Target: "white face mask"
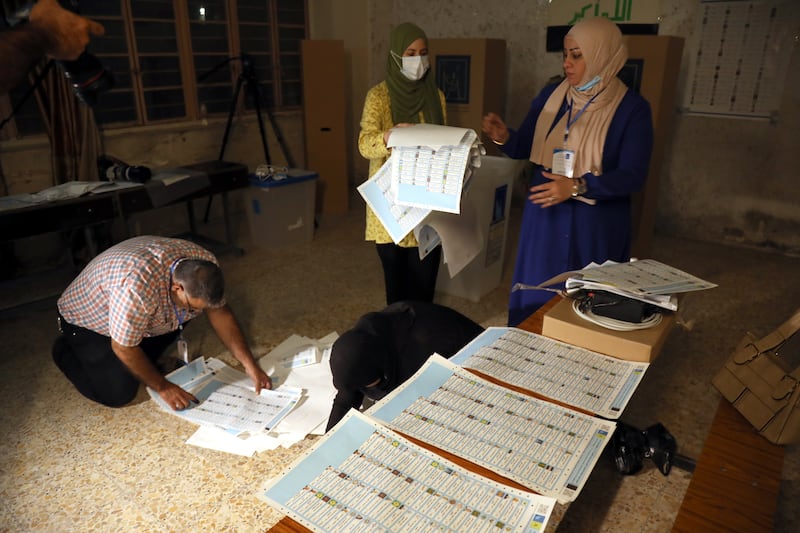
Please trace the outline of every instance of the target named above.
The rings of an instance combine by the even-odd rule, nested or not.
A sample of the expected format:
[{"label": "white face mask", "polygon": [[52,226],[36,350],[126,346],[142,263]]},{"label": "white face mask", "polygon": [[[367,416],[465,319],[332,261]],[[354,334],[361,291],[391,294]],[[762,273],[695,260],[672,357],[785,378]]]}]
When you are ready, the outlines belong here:
[{"label": "white face mask", "polygon": [[400,58],[402,61],[402,65],[400,68],[402,74],[408,79],[412,81],[416,81],[421,79],[429,69],[429,60],[427,55],[423,56],[405,56]]}]

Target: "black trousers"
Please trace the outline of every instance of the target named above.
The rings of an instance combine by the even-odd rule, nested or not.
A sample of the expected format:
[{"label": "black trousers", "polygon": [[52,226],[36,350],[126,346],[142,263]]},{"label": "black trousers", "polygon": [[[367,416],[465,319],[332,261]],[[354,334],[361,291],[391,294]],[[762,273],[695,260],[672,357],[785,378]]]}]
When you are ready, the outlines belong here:
[{"label": "black trousers", "polygon": [[[121,361],[112,350],[110,337],[68,323],[58,315],[61,333],[54,343],[52,349],[52,356],[55,363],[81,394],[89,399],[107,406],[114,407],[122,406],[133,400],[136,395],[140,382]],[[164,335],[143,338],[140,346],[150,360],[154,363],[177,337],[180,332],[176,331]]]},{"label": "black trousers", "polygon": [[419,260],[419,251],[417,247],[402,247],[391,243],[386,244],[376,244],[377,251],[383,266],[387,305],[400,301],[407,300],[429,302],[433,301],[441,254],[440,246],[431,251],[423,260]]}]

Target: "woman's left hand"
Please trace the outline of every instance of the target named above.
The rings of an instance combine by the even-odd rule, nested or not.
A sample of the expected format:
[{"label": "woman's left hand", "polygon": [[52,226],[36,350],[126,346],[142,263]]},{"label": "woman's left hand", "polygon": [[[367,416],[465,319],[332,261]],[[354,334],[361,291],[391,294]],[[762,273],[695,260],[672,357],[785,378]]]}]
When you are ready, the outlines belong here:
[{"label": "woman's left hand", "polygon": [[532,203],[540,205],[540,207],[545,208],[556,205],[571,198],[573,187],[571,179],[565,176],[551,173],[543,170],[541,174],[550,181],[546,183],[534,186],[529,189],[531,194],[527,197]]}]

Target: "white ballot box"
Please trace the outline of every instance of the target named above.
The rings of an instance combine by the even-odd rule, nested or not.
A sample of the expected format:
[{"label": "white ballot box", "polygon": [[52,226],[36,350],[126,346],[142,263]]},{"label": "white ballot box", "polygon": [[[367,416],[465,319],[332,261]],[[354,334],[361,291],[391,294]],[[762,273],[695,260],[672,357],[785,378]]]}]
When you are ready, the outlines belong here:
[{"label": "white ballot box", "polygon": [[476,303],[485,295],[497,287],[502,279],[507,236],[508,218],[514,180],[520,171],[520,162],[506,157],[481,156],[481,167],[476,169],[468,185],[468,189],[462,199],[462,214],[468,207],[464,204],[470,204],[475,209],[483,238],[481,249],[476,257],[452,278],[446,265],[442,264],[439,271],[436,291],[468,299]]}]

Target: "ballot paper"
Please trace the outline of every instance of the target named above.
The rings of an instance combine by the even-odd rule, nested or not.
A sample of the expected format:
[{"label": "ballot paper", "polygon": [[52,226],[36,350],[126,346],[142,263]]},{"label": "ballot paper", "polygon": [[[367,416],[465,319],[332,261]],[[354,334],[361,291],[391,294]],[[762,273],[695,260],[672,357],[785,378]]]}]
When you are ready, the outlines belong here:
[{"label": "ballot paper", "polygon": [[450,361],[537,394],[587,412],[611,419],[619,418],[649,367],[649,363],[628,361],[608,356],[520,329],[505,327],[490,327],[459,351]]},{"label": "ballot paper", "polygon": [[198,399],[199,403],[179,411],[173,410],[161,397],[158,393],[148,387],[148,392],[152,399],[164,410],[186,420],[203,425],[212,425],[233,433],[268,431],[277,425],[294,407],[301,395],[301,390],[286,388],[279,390],[263,390],[257,395],[250,379],[247,375],[228,366],[218,359],[197,358],[189,364],[167,375],[166,379],[191,393]]},{"label": "ballot paper", "polygon": [[392,165],[390,157],[372,177],[359,186],[357,190],[381,222],[395,244],[399,242],[424,220],[427,215],[431,212],[431,208],[404,206],[397,203],[391,186],[392,174],[391,169]]},{"label": "ballot paper", "polygon": [[[389,139],[389,144],[393,146],[390,161],[392,165],[392,190],[397,204],[405,206],[418,207],[451,213],[459,213],[463,187],[466,178],[470,176],[474,158],[479,160],[480,154],[477,135],[473,130],[443,126],[422,124],[394,130]],[[402,144],[392,140],[395,135],[408,139]],[[452,143],[460,135],[457,142]]]},{"label": "ballot paper", "polygon": [[405,148],[421,146],[426,146],[436,150],[446,146],[456,146],[463,142],[465,138],[472,130],[456,127],[431,124],[414,124],[413,126],[403,127],[397,127],[392,129],[387,143],[387,147],[392,149],[397,148]]},{"label": "ballot paper", "polygon": [[387,425],[394,430],[478,464],[541,494],[556,498],[562,503],[573,501],[580,492],[616,427],[615,423],[588,415],[551,402],[523,394],[485,380],[434,353],[416,374],[367,410],[366,414]]},{"label": "ballot paper", "polygon": [[581,290],[601,290],[654,305],[675,312],[678,307],[678,294],[714,288],[716,284],[703,280],[676,268],[651,259],[644,259],[620,263],[608,260],[601,265],[591,263],[581,270],[565,272],[537,285],[529,285],[517,282],[511,291],[533,289],[540,290],[563,291],[550,287],[564,282],[566,292],[570,293]]},{"label": "ballot paper", "polygon": [[525,492],[476,474],[422,447],[352,409],[336,426],[284,471],[281,476],[270,481],[258,496],[313,532],[371,531],[400,531],[539,532],[544,531],[555,505],[553,498]]},{"label": "ballot paper", "polygon": [[636,295],[642,297],[676,294],[713,288],[716,284],[703,280],[676,268],[651,259],[644,259],[621,263],[607,262],[602,265],[593,264],[577,272],[569,278],[567,286],[591,283],[595,286],[610,288],[625,294]]},{"label": "ballot paper", "polygon": [[[259,366],[272,377],[274,384],[303,390],[303,396],[296,406],[270,434],[280,440],[282,445],[296,442],[303,439],[309,434],[323,434],[325,429],[336,392],[330,367],[330,353],[334,342],[338,337],[337,332],[332,332],[319,340],[297,335],[291,336],[257,361]],[[311,353],[316,361],[311,362]]]},{"label": "ballot paper", "polygon": [[[388,144],[392,149],[392,154],[375,174],[357,188],[359,192],[396,244],[414,230],[433,212],[457,214],[461,212],[462,197],[476,168],[480,166],[481,156],[485,151],[473,130],[433,125],[419,124],[414,126],[393,129]],[[433,233],[423,236],[428,244],[419,251],[423,256],[440,242]]]}]

